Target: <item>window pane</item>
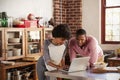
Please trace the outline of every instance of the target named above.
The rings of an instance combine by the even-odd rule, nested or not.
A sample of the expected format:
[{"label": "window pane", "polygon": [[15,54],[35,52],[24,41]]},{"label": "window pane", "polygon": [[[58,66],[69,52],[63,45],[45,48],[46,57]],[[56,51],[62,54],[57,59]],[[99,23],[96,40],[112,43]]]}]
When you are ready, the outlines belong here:
[{"label": "window pane", "polygon": [[106,29],[105,34],[105,40],[108,41],[120,41],[120,8],[109,8],[107,9],[106,10],[106,19],[105,17],[106,21],[106,24],[105,31]]},{"label": "window pane", "polygon": [[110,35],[108,36],[112,35],[112,25],[106,25],[106,34],[107,36]]},{"label": "window pane", "polygon": [[106,0],[106,4],[107,8],[109,6],[120,6],[120,0]]},{"label": "window pane", "polygon": [[120,41],[120,36],[113,36],[112,41]]},{"label": "window pane", "polygon": [[117,36],[115,35],[119,36],[120,34],[120,29],[119,25],[116,25],[114,26],[112,32],[113,30],[113,36]]}]

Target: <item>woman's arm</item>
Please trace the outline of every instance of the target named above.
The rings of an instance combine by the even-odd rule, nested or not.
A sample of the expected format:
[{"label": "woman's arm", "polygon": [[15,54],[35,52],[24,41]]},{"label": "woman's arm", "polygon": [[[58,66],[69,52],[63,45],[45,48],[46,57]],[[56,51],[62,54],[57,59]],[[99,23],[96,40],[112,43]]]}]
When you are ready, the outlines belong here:
[{"label": "woman's arm", "polygon": [[68,47],[68,51],[70,59],[71,62],[72,60],[72,59],[76,57],[76,53],[74,49],[75,45],[75,42],[72,38],[69,42]]}]

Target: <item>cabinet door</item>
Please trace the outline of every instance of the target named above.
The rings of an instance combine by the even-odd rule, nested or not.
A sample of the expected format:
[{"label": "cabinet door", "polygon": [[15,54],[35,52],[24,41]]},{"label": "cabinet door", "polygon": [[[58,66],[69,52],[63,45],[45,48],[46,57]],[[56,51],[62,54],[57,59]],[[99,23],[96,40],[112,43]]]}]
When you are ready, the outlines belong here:
[{"label": "cabinet door", "polygon": [[6,60],[10,60],[17,59],[25,57],[25,45],[24,47],[25,43],[24,34],[24,29],[20,28],[6,28],[5,31],[5,49],[6,53],[5,51],[6,56]]},{"label": "cabinet door", "polygon": [[27,58],[29,56],[41,56],[42,54],[42,40],[43,42],[42,33],[42,29],[40,28],[26,28],[25,30],[26,40],[25,38],[26,42],[26,54]]},{"label": "cabinet door", "polygon": [[5,54],[4,43],[4,29],[2,28],[0,28],[0,60],[4,60],[5,59],[4,52]]},{"label": "cabinet door", "polygon": [[52,38],[52,32],[53,28],[43,28],[44,35],[43,33],[44,39],[43,40],[47,39]]}]

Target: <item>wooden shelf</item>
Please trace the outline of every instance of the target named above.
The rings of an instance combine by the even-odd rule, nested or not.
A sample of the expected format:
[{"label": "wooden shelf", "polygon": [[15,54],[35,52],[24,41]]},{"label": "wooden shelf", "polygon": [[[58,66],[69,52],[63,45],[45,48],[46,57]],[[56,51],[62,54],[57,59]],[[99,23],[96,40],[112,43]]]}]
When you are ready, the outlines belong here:
[{"label": "wooden shelf", "polygon": [[41,42],[37,41],[35,42],[28,42],[28,44],[37,44]]},{"label": "wooden shelf", "polygon": [[8,43],[8,46],[17,45],[21,45],[23,43]]},{"label": "wooden shelf", "polygon": [[19,59],[25,57],[25,55],[19,55],[21,56],[17,56],[7,57],[7,60],[12,60]]},{"label": "wooden shelf", "polygon": [[0,64],[1,65],[3,69],[7,69],[20,67],[26,66],[34,64],[36,64],[36,62],[15,62],[15,64],[14,65],[10,65]]}]

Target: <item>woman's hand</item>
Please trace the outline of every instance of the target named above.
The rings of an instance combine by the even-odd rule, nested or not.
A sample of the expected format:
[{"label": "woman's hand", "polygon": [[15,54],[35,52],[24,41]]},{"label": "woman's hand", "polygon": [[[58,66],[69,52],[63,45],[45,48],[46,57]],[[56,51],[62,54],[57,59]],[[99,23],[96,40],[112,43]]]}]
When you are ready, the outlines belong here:
[{"label": "woman's hand", "polygon": [[62,69],[68,69],[70,67],[67,65],[63,65],[65,66],[59,66],[58,65],[57,70]]}]

